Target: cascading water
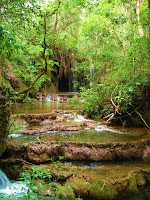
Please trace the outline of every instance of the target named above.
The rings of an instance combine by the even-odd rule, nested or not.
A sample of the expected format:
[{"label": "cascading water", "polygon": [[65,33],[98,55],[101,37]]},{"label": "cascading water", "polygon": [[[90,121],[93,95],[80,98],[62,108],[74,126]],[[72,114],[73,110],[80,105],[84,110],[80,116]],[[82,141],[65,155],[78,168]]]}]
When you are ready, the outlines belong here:
[{"label": "cascading water", "polygon": [[43,101],[43,98],[41,94],[40,97],[39,101]]},{"label": "cascading water", "polygon": [[56,98],[59,103],[60,99],[60,98],[58,94],[57,93],[57,97]]},{"label": "cascading water", "polygon": [[[56,198],[46,197],[39,195],[31,191],[27,185],[22,181],[19,181],[11,182],[2,170],[0,170],[0,199],[4,199],[6,198],[10,200],[19,200],[23,198],[24,199],[31,199],[48,200],[60,200],[60,198]],[[27,198],[24,198],[25,197]]]},{"label": "cascading water", "polygon": [[94,66],[92,62],[90,65],[90,86],[91,88],[94,84]]},{"label": "cascading water", "polygon": [[27,195],[27,194],[29,190],[29,189],[24,182],[20,182],[18,181],[14,182],[10,182],[8,178],[2,170],[0,170],[0,199],[5,198],[6,198],[6,197],[11,195],[11,200],[14,196],[15,199],[20,197],[23,196]]},{"label": "cascading water", "polygon": [[51,95],[47,95],[46,97],[46,101],[52,101]]},{"label": "cascading water", "polygon": [[9,180],[6,175],[1,171],[3,170],[0,170],[0,189],[7,185],[10,185],[11,184]]}]

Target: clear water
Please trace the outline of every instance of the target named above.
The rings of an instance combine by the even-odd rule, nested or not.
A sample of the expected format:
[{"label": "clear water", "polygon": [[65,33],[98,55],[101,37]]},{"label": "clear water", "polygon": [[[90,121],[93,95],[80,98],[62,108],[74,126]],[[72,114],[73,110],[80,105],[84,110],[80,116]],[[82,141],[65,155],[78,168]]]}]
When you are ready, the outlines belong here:
[{"label": "clear water", "polygon": [[86,130],[78,131],[62,131],[64,132],[56,131],[49,131],[45,133],[41,134],[27,135],[25,135],[21,137],[19,133],[18,137],[14,137],[14,135],[10,135],[8,140],[9,144],[20,144],[35,141],[61,141],[69,141],[88,142],[104,143],[111,142],[119,142],[136,141],[147,138],[147,131],[144,129],[139,129],[138,131],[135,129],[130,130],[132,131],[125,132],[127,131],[121,132],[119,130],[119,132],[112,130],[113,131],[108,130],[100,132],[92,129],[88,130],[84,129]]},{"label": "clear water", "polygon": [[28,113],[32,114],[39,113],[48,113],[54,110],[70,110],[71,108],[69,104],[59,103],[61,102],[40,101],[36,101],[38,102],[30,103],[25,103],[15,104],[15,103],[11,105],[11,110],[12,114],[24,114]]},{"label": "clear water", "polygon": [[[103,126],[99,126],[94,129],[78,131],[79,132],[68,132],[66,131],[62,132],[56,131],[49,132],[42,134],[37,134],[30,136],[26,136],[13,138],[13,136],[9,138],[9,144],[17,144],[26,143],[32,141],[45,141],[58,140],[56,141],[62,140],[62,134],[63,136],[63,141],[68,141],[91,142],[97,142],[101,143],[108,142],[117,142],[136,141],[147,138],[149,134],[148,130],[144,128],[132,128],[112,127],[106,128]],[[88,174],[97,178],[112,179],[116,179],[126,177],[128,173],[134,170],[139,169],[150,169],[150,160],[140,160],[135,160],[115,162],[68,162],[64,163],[64,170],[72,170],[77,173],[86,175]],[[36,104],[27,103],[19,105],[12,105],[12,113],[16,114],[17,113],[46,113],[59,109],[65,110],[70,109],[70,105],[65,105],[58,102],[39,102]],[[81,117],[77,117],[76,119],[66,123],[70,124],[72,123],[74,124],[82,122],[86,120]],[[49,165],[45,165],[46,168],[51,166]],[[34,127],[26,127],[29,128],[36,128]],[[59,124],[65,124],[65,122]],[[43,198],[42,196],[38,198]]]}]

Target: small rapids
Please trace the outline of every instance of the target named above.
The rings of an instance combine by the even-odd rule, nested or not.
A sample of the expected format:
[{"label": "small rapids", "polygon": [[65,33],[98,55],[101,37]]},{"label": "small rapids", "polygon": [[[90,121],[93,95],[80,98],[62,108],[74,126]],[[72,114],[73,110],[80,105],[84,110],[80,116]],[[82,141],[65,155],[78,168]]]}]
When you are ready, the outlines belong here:
[{"label": "small rapids", "polygon": [[35,194],[37,193],[32,192],[32,190],[28,187],[26,183],[22,181],[10,181],[6,175],[1,169],[0,171],[0,199],[18,200],[23,199],[28,199],[49,200],[61,200],[58,198],[46,197],[39,195]]},{"label": "small rapids", "polygon": [[9,195],[16,197],[14,198],[18,197],[16,198],[21,197],[27,195],[28,191],[30,191],[29,187],[23,182],[18,181],[14,182],[11,182],[4,173],[4,171],[3,173],[0,169],[0,198],[6,198],[7,196],[11,196]]}]

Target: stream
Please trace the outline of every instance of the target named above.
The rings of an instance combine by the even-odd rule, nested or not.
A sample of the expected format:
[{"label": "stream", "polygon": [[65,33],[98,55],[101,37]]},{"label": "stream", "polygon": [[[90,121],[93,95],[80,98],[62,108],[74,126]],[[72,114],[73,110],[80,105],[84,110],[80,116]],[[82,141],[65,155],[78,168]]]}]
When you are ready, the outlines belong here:
[{"label": "stream", "polygon": [[[64,141],[75,142],[98,143],[104,143],[125,142],[140,141],[146,139],[149,133],[147,129],[143,128],[133,128],[113,127],[109,127],[102,124],[102,125],[97,121],[90,120],[86,119],[82,116],[75,114],[71,112],[71,117],[64,121],[58,122],[53,126],[63,126],[78,125],[82,127],[82,123],[90,123],[85,127],[80,130],[70,131],[46,131],[45,133],[46,128],[50,128],[51,124],[38,125],[24,125],[21,130],[37,130],[34,134],[25,135],[20,133],[13,133],[8,136],[8,145],[26,144],[30,142],[37,141],[43,142],[44,141]],[[103,179],[113,179],[115,180],[124,178],[127,174],[133,170],[145,169],[149,169],[150,165],[150,160],[145,158],[140,158],[140,159],[113,161],[114,160],[106,161],[75,161],[67,160],[63,162],[63,165],[76,170],[82,174],[89,174],[94,177],[99,177]],[[29,103],[19,104],[13,104],[11,108],[12,114],[30,114],[49,113],[55,110],[72,110],[69,104],[65,104],[58,102],[45,101],[41,101],[34,104]],[[15,183],[11,183],[5,176],[1,170],[0,172],[1,182],[0,193],[5,193],[9,194],[10,189],[17,197],[18,193],[6,185],[11,185],[12,188]],[[24,183],[20,183],[17,187],[17,192],[18,190],[20,195],[20,187],[23,193],[27,194],[29,190],[28,186]],[[145,200],[150,199],[150,196],[144,196],[140,199]],[[44,128],[43,129],[43,133],[38,133],[38,130]],[[70,115],[70,114],[63,113],[62,116]],[[44,197],[39,196],[38,199],[42,199]],[[43,166],[47,166],[47,164],[42,164]]]}]

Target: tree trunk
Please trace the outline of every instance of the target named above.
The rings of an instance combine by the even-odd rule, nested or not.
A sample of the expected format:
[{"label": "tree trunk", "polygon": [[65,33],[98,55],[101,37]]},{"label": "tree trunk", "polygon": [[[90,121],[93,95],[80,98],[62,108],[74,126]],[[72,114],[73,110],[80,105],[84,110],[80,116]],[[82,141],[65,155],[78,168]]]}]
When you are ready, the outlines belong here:
[{"label": "tree trunk", "polygon": [[6,140],[9,133],[9,128],[10,112],[9,105],[8,101],[9,102],[6,96],[5,92],[1,87],[0,90],[0,157],[5,150],[6,148]]},{"label": "tree trunk", "polygon": [[144,36],[144,34],[143,30],[141,26],[140,19],[140,6],[141,0],[137,0],[136,10],[137,16],[138,25],[138,29],[140,37]]}]

